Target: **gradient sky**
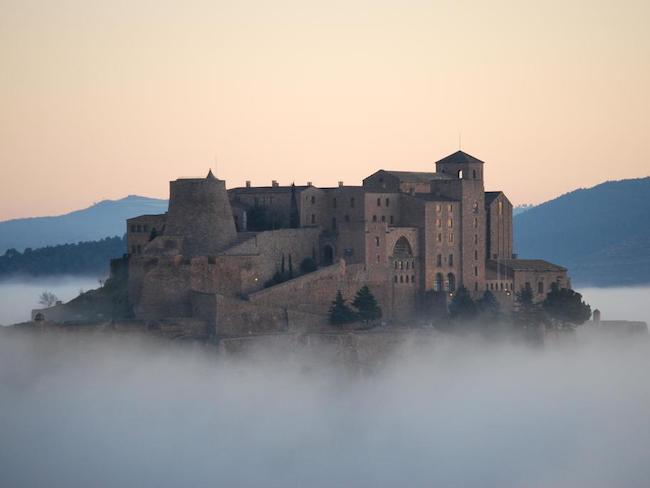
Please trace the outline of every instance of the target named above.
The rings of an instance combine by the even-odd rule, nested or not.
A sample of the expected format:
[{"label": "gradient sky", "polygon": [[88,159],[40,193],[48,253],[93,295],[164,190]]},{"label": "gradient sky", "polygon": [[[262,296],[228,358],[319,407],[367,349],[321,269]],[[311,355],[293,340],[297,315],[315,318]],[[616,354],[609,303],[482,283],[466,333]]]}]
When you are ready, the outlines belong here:
[{"label": "gradient sky", "polygon": [[504,190],[515,204],[537,203],[577,188],[608,180],[650,175],[650,2],[646,0],[430,1],[387,0],[273,1],[0,0],[0,219],[64,213],[106,198],[119,198],[128,194],[167,197],[169,179],[205,174],[217,159],[217,175],[236,187],[249,178],[255,184],[314,182],[318,185],[355,184],[377,169],[432,170],[434,161],[456,150],[462,132],[462,149],[486,161],[486,188]]}]

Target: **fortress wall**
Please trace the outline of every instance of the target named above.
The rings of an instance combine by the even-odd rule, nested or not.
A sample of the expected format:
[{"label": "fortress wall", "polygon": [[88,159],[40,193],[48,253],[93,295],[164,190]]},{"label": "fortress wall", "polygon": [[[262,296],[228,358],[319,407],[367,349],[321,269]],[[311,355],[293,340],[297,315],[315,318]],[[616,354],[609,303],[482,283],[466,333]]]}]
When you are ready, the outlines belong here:
[{"label": "fortress wall", "polygon": [[[218,261],[238,262],[238,266],[245,267],[241,274],[241,293],[251,293],[262,289],[265,282],[272,278],[275,273],[281,269],[282,258],[284,254],[285,262],[285,272],[289,272],[289,256],[291,259],[294,275],[298,275],[300,271],[300,264],[303,259],[312,257],[313,253],[318,253],[319,237],[320,230],[316,228],[301,228],[297,229],[282,229],[271,231],[260,232],[252,238],[227,250],[224,256],[219,256]],[[241,257],[237,261],[235,257]]]},{"label": "fortress wall", "polygon": [[386,268],[370,269],[361,264],[347,265],[343,260],[334,265],[258,292],[249,296],[250,302],[270,306],[284,306],[296,311],[327,316],[330,306],[336,295],[337,291],[341,291],[344,298],[351,302],[359,289],[364,285],[368,285],[381,307],[386,317],[391,317],[394,303],[392,289],[387,285]]},{"label": "fortress wall", "polygon": [[216,295],[216,332],[218,336],[238,336],[285,331],[290,327],[286,310],[281,307],[252,303],[238,298]]}]

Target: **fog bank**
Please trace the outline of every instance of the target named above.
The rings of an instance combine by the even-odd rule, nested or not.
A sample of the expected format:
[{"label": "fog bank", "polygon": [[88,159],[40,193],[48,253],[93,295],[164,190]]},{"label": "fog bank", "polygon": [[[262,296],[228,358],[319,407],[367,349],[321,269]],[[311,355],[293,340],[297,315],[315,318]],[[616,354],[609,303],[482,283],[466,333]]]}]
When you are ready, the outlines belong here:
[{"label": "fog bank", "polygon": [[112,336],[60,334],[30,335],[3,332],[0,338],[0,486],[99,487],[251,487],[433,487],[644,487],[650,474],[647,456],[650,448],[650,385],[647,374],[650,358],[647,341],[577,344],[543,350],[447,338],[430,344],[407,344],[372,373],[362,374],[337,366],[337,357],[319,359],[262,348],[242,360],[220,360],[209,347]]},{"label": "fog bank", "polygon": [[8,325],[30,320],[31,309],[43,307],[38,304],[39,296],[43,291],[49,291],[53,293],[61,300],[65,302],[70,300],[79,295],[80,290],[88,291],[99,287],[98,279],[94,277],[82,276],[48,276],[50,277],[16,278],[0,280],[0,325]]}]

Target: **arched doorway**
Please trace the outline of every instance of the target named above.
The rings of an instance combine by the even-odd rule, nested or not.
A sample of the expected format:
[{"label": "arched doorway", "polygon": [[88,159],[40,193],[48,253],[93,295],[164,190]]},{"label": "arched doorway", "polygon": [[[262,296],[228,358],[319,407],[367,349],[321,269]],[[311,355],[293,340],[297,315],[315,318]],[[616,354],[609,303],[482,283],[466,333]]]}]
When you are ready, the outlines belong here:
[{"label": "arched doorway", "polygon": [[332,246],[333,245],[327,244],[323,247],[323,256],[322,261],[324,266],[328,266],[333,264],[334,258],[334,250]]}]

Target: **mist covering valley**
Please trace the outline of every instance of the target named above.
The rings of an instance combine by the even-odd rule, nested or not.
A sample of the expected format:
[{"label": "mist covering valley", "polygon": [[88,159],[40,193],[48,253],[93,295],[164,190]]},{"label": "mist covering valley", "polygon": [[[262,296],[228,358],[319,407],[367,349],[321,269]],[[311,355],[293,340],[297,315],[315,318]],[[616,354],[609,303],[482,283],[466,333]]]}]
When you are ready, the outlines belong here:
[{"label": "mist covering valley", "polygon": [[[442,334],[423,340],[417,335],[376,365],[350,365],[328,349],[321,353],[261,343],[243,356],[223,356],[210,346],[106,334],[45,333],[37,334],[4,328],[0,336],[0,486],[22,487],[153,486],[375,487],[412,486],[515,487],[645,487],[649,475],[650,423],[650,346],[646,336],[602,340],[582,329],[575,339],[541,348]],[[600,294],[596,290],[580,290],[610,318],[648,319],[647,288]],[[16,307],[35,299],[42,286],[20,300],[17,292],[12,301]]]}]

